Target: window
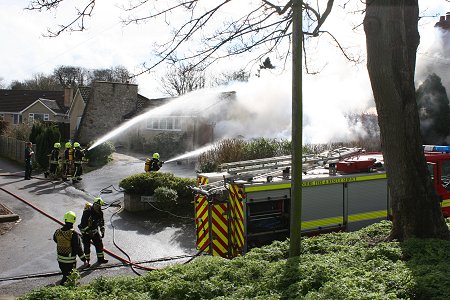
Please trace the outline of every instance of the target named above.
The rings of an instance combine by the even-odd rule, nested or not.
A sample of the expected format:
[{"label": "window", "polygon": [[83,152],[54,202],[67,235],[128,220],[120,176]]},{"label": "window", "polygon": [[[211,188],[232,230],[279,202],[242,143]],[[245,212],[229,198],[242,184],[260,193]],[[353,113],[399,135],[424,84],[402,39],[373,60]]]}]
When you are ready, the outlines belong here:
[{"label": "window", "polygon": [[20,114],[12,114],[13,120],[13,124],[21,124],[22,122],[22,115]]},{"label": "window", "polygon": [[29,113],[29,123],[34,123],[35,120],[40,121],[49,121],[49,114],[35,113]]},{"label": "window", "polygon": [[149,118],[147,121],[147,129],[151,130],[155,130],[176,131],[181,131],[181,117],[165,117],[163,118]]}]

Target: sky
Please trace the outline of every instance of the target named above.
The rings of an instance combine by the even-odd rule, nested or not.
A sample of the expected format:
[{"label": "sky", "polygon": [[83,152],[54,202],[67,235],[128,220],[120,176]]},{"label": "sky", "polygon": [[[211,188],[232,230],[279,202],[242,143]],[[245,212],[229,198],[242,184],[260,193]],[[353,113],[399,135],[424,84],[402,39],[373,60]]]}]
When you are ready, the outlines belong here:
[{"label": "sky", "polygon": [[[123,27],[120,20],[124,15],[119,6],[129,1],[110,0],[97,1],[93,16],[88,21],[86,31],[67,33],[55,38],[42,37],[47,29],[63,22],[73,11],[71,6],[76,0],[68,0],[56,11],[40,12],[24,10],[29,0],[0,0],[0,39],[2,43],[0,50],[2,61],[0,68],[1,84],[6,85],[12,81],[30,79],[36,73],[50,74],[57,67],[63,65],[79,66],[91,69],[123,66],[132,72],[138,72],[142,64],[150,60],[154,42],[166,41],[170,28],[166,23],[151,23]],[[351,0],[343,10],[342,4],[349,1],[335,1],[335,7],[322,28],[333,32],[341,43],[352,53],[361,56],[362,61],[359,65],[347,61],[330,39],[320,38],[310,44],[308,62],[311,71],[321,71],[318,75],[304,74],[303,82],[304,140],[308,143],[314,143],[348,139],[356,133],[364,134],[358,124],[350,129],[345,114],[373,111],[374,103],[365,63],[365,36],[361,25],[364,15],[357,13],[349,13],[360,0]],[[217,124],[216,130],[231,133],[245,132],[248,138],[262,134],[268,137],[288,137],[290,133],[291,103],[291,84],[290,65],[271,57],[273,63],[277,66],[276,70],[263,72],[260,78],[252,77],[248,83],[238,83],[222,88],[223,91],[236,90],[240,107],[254,112],[254,117],[249,121],[232,122],[239,115],[231,116],[228,124]],[[444,0],[419,0],[420,14],[419,30],[421,37],[417,60],[416,85],[423,81],[428,73],[435,72],[443,78],[444,87],[450,88],[450,78],[447,73],[450,59],[440,35],[434,27],[440,16],[450,11],[450,4]],[[150,99],[165,96],[159,87],[159,78],[164,70],[163,66],[152,73],[143,75],[136,78],[140,93]],[[237,58],[226,60],[212,66],[209,72],[214,73],[241,68],[253,53]],[[240,12],[239,5],[256,5],[257,0],[237,0],[211,23],[211,27]],[[247,69],[254,75],[256,64],[253,69]]]}]

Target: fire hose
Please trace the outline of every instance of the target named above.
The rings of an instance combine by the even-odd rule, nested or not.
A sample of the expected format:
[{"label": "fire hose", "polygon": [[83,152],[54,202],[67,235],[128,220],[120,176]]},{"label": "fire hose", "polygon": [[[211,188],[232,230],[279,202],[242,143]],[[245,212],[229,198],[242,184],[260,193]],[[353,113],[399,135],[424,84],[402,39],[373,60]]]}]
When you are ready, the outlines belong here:
[{"label": "fire hose", "polygon": [[[138,263],[132,262],[130,258],[127,253],[118,246],[114,240],[114,245],[124,254],[126,255],[128,259],[126,259],[116,254],[109,250],[104,248],[104,252],[115,258],[123,263],[128,265],[132,268],[133,272],[140,276],[142,275],[138,273],[133,269],[133,267],[144,270],[149,271],[156,270],[155,268],[151,268],[143,266]],[[0,186],[0,190],[1,190],[17,199],[21,201],[40,213],[61,225],[64,225],[64,223],[39,208],[21,197],[1,187]],[[209,245],[209,242],[201,247],[201,249],[187,261],[184,263],[189,263],[196,257],[203,253]],[[0,176],[14,176],[16,177],[23,176],[16,173],[0,173]],[[100,193],[108,193],[107,189],[113,185],[111,185],[103,189],[102,189]],[[112,214],[111,218],[120,211],[120,209]],[[34,178],[44,180],[49,180],[37,177],[32,177]],[[112,202],[108,207],[112,206]],[[79,235],[81,233],[75,232]],[[146,263],[145,261],[140,263]]]}]

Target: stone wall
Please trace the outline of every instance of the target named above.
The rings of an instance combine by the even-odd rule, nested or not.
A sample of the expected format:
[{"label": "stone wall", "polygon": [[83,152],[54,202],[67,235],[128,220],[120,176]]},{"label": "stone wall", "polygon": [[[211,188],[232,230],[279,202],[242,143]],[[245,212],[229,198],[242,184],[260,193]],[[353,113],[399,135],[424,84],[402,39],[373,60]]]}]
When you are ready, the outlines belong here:
[{"label": "stone wall", "polygon": [[94,82],[91,87],[91,94],[81,119],[78,139],[81,144],[87,144],[92,141],[94,141],[116,128],[125,121],[123,116],[135,110],[137,103],[138,86],[134,84],[103,82]]}]

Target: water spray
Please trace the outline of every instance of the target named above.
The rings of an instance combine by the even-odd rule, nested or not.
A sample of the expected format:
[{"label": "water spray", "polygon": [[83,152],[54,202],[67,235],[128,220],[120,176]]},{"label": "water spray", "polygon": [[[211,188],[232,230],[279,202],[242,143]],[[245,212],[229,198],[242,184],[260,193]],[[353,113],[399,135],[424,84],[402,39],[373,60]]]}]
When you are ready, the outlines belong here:
[{"label": "water spray", "polygon": [[181,155],[170,159],[164,162],[167,163],[183,159],[193,157],[195,157],[213,148],[217,143],[212,143],[214,144],[209,144],[207,145],[192,151]]}]

